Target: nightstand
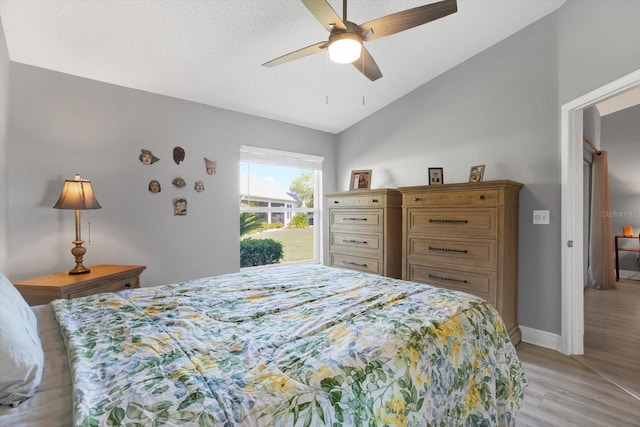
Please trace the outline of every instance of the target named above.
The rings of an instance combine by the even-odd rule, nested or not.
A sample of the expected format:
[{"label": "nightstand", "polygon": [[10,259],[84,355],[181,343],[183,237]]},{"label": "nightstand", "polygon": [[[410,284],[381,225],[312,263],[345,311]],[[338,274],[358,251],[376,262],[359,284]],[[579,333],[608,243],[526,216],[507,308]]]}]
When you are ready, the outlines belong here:
[{"label": "nightstand", "polygon": [[147,266],[129,265],[98,265],[90,267],[91,273],[71,275],[66,272],[61,272],[39,277],[12,282],[30,306],[46,304],[55,299],[68,299],[103,293],[120,291],[126,289],[140,287],[140,274],[145,270]]}]

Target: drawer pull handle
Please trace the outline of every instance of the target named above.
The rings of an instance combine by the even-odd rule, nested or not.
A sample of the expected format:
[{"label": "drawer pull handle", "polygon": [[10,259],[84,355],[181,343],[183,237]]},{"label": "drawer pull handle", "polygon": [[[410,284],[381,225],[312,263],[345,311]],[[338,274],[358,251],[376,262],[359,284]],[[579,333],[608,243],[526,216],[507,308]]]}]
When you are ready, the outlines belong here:
[{"label": "drawer pull handle", "polygon": [[378,201],[378,199],[372,199],[371,202],[373,203],[377,203]]},{"label": "drawer pull handle", "polygon": [[334,204],[339,204],[340,202],[338,200],[334,200]]},{"label": "drawer pull handle", "polygon": [[445,248],[441,248],[433,247],[429,246],[428,249],[431,251],[445,252],[449,252],[464,253],[464,254],[468,253],[468,250],[454,249]]},{"label": "drawer pull handle", "polygon": [[367,241],[362,241],[351,239],[343,239],[343,242],[346,243],[352,243],[363,244],[367,244]]},{"label": "drawer pull handle", "polygon": [[130,288],[133,286],[129,283],[127,283],[123,286],[126,288]]},{"label": "drawer pull handle", "polygon": [[480,195],[479,198],[480,200],[484,200],[485,198],[485,196],[484,195]]},{"label": "drawer pull handle", "polygon": [[348,217],[347,217],[343,219],[346,221],[367,221],[367,218]]},{"label": "drawer pull handle", "polygon": [[428,277],[432,279],[436,279],[444,281],[448,281],[462,283],[463,283],[465,284],[469,282],[467,280],[455,279],[442,276],[437,276],[432,274],[428,274]]},{"label": "drawer pull handle", "polygon": [[416,202],[420,201],[420,198],[416,197],[415,198],[414,196],[413,201]]},{"label": "drawer pull handle", "polygon": [[463,223],[465,224],[469,222],[468,220],[460,220],[440,219],[429,219],[429,223]]},{"label": "drawer pull handle", "polygon": [[349,261],[343,261],[344,264],[358,266],[363,267],[367,267],[367,264],[363,264]]}]

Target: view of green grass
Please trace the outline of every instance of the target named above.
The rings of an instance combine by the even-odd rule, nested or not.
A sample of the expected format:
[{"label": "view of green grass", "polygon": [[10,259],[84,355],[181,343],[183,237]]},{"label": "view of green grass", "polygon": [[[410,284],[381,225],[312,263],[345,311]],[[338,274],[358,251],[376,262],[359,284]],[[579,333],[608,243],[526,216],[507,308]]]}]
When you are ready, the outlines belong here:
[{"label": "view of green grass", "polygon": [[313,259],[313,227],[308,227],[299,229],[293,228],[287,228],[264,231],[246,236],[256,239],[262,239],[269,238],[281,242],[283,246],[284,254],[283,262],[289,262]]}]

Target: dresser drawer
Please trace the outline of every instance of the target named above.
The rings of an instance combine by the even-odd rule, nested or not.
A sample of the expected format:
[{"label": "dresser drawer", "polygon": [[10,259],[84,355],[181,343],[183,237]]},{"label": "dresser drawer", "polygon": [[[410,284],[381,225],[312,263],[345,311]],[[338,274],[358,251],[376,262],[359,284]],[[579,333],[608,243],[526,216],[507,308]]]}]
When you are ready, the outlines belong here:
[{"label": "dresser drawer", "polygon": [[333,230],[356,230],[382,232],[383,216],[383,210],[363,209],[339,209],[335,210],[333,208],[330,212],[330,225]]},{"label": "dresser drawer", "polygon": [[130,277],[102,284],[99,284],[93,287],[78,290],[71,292],[64,296],[66,298],[75,298],[102,293],[123,291],[122,290],[134,288],[139,288],[139,278]]},{"label": "dresser drawer", "polygon": [[354,207],[363,208],[372,207],[370,208],[385,207],[388,205],[387,200],[387,194],[356,194],[352,195],[327,196],[327,207],[331,209],[333,208]]},{"label": "dresser drawer", "polygon": [[482,209],[448,208],[411,208],[407,210],[407,233],[426,233],[434,235],[442,235],[476,237],[484,237],[495,238],[497,234],[497,225],[496,210],[489,208]]},{"label": "dresser drawer", "polygon": [[455,269],[448,266],[444,266],[436,264],[420,264],[408,262],[408,280],[437,286],[470,293],[485,299],[495,304],[496,298],[496,277],[495,273],[489,272],[487,273],[476,271],[472,269]]},{"label": "dresser drawer", "polygon": [[382,255],[382,234],[372,234],[352,233],[336,231],[332,231],[330,234],[330,243],[331,251],[339,251],[351,253],[356,251],[361,252],[359,251],[370,253],[374,255]]},{"label": "dresser drawer", "polygon": [[355,255],[349,255],[337,253],[331,253],[331,265],[337,267],[347,268],[360,271],[382,275],[382,267],[380,258],[371,258]]},{"label": "dresser drawer", "polygon": [[441,205],[452,206],[495,206],[498,202],[498,190],[494,189],[487,189],[485,190],[479,189],[477,190],[449,191],[440,191],[436,190],[428,191],[409,191],[403,194],[403,207],[409,207],[420,206],[425,207]]},{"label": "dresser drawer", "polygon": [[497,260],[497,245],[495,240],[479,240],[456,238],[440,238],[426,235],[414,236],[409,234],[408,238],[407,255],[409,259],[431,262],[444,263],[491,269],[495,268]]}]

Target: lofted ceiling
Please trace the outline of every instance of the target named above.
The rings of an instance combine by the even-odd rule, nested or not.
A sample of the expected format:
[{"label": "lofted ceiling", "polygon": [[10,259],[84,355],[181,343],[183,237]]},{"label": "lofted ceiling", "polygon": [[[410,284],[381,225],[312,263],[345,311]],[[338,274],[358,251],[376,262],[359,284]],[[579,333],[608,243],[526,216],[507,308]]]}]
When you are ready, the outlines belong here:
[{"label": "lofted ceiling", "polygon": [[[328,33],[299,0],[0,0],[0,15],[11,61],[127,87],[169,96],[334,133],[338,133],[460,63],[559,8],[566,0],[459,0],[457,13],[406,31],[365,43],[380,68],[384,77],[371,83],[352,66],[331,63],[324,52],[272,68],[262,67],[263,63],[292,51],[328,39]],[[350,0],[348,4],[348,20],[363,23],[379,17],[429,3],[434,0]],[[337,13],[342,17],[342,0],[328,0]]]}]

